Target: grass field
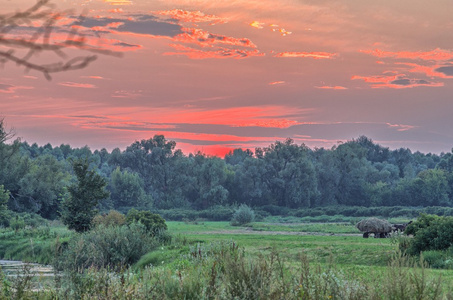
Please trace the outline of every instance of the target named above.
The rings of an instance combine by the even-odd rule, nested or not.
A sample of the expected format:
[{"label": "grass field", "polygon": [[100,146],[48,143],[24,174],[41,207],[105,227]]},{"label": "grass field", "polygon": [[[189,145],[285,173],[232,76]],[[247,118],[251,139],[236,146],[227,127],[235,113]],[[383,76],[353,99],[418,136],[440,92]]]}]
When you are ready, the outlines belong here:
[{"label": "grass field", "polygon": [[[339,268],[355,272],[359,276],[367,277],[373,272],[379,272],[385,269],[391,259],[397,252],[398,247],[396,239],[391,238],[381,239],[373,238],[363,239],[361,233],[351,223],[278,223],[256,222],[249,227],[238,227],[232,226],[227,222],[167,222],[169,230],[174,236],[179,236],[198,243],[206,243],[224,241],[234,241],[252,255],[268,255],[274,250],[290,264],[298,264],[301,253],[307,256],[312,263],[323,265],[333,262]],[[453,270],[440,270],[428,269],[434,275],[442,274],[442,280],[448,288],[453,286]]]},{"label": "grass field", "polygon": [[[213,249],[231,249],[231,245],[252,260],[243,260],[247,263],[254,261],[268,261],[261,267],[265,270],[276,254],[289,270],[294,270],[294,274],[303,274],[304,262],[309,262],[313,283],[330,282],[322,276],[326,274],[336,280],[341,280],[342,284],[349,282],[357,282],[369,288],[374,287],[379,280],[379,288],[391,288],[394,278],[403,278],[407,275],[390,274],[394,272],[403,272],[407,266],[393,268],[388,264],[399,260],[391,259],[398,255],[397,238],[378,239],[372,238],[364,239],[352,223],[278,223],[273,222],[256,222],[248,226],[240,227],[231,226],[228,222],[167,222],[169,232],[173,237],[172,242],[145,255],[133,266],[134,274],[124,283],[135,287],[138,296],[146,293],[146,280],[163,288],[172,288],[176,294],[185,297],[193,292],[194,297],[202,291],[195,289],[210,286],[218,254],[200,261],[199,258]],[[68,240],[74,234],[61,226],[15,232],[7,229],[0,231],[0,253],[5,259],[24,260],[47,263],[51,261],[52,255],[49,251],[53,249],[57,238],[61,241]],[[426,272],[426,280],[432,281],[441,276],[443,295],[445,300],[453,285],[453,270],[438,270],[430,269],[422,270],[417,268],[410,271],[416,273]],[[103,273],[93,271],[90,276],[90,285],[97,288],[102,287]],[[110,292],[116,291],[120,296],[124,290],[119,282],[110,282],[108,286]],[[228,266],[234,269],[231,274],[243,271],[234,261],[230,261]],[[216,280],[226,280],[230,273],[219,274]],[[414,279],[421,277],[413,276],[405,279],[401,284],[406,285]],[[272,278],[284,278],[273,272]],[[215,286],[229,288],[216,281]],[[229,258],[218,261],[227,264]],[[98,295],[93,291],[84,295]],[[349,299],[342,297],[334,297],[334,299]],[[313,299],[325,299],[321,296]],[[167,296],[171,299],[178,296]],[[86,287],[80,285],[83,291]],[[335,272],[328,273],[334,268]]]}]

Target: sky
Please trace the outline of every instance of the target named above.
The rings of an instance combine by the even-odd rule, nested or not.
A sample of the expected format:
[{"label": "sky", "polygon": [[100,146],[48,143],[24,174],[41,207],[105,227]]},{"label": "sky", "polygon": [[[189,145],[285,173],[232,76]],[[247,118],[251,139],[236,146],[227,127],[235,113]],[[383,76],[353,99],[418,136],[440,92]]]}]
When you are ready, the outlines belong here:
[{"label": "sky", "polygon": [[[288,138],[312,148],[327,148],[363,135],[384,146],[393,149],[402,147],[426,153],[450,152],[453,147],[453,6],[451,0],[441,0],[429,3],[419,0],[383,0],[379,1],[349,0],[225,0],[61,0],[49,9],[63,12],[56,22],[51,35],[51,43],[62,43],[72,30],[83,36],[86,47],[77,49],[71,47],[63,50],[65,56],[46,50],[29,59],[38,63],[55,63],[72,57],[97,55],[97,59],[83,69],[51,74],[50,81],[40,72],[5,61],[0,71],[0,114],[22,139],[30,143],[59,145],[64,143],[76,147],[88,146],[92,149],[124,149],[135,141],[162,134],[186,154],[200,151],[206,154],[222,156],[233,149],[263,147]],[[43,25],[37,19],[5,34],[0,32],[0,54],[12,49],[2,41],[6,39],[28,39]],[[0,0],[0,14],[5,16],[32,6],[37,2],[29,0]],[[93,53],[93,49],[103,49],[101,53]],[[26,53],[19,49],[15,49],[15,54]]]}]

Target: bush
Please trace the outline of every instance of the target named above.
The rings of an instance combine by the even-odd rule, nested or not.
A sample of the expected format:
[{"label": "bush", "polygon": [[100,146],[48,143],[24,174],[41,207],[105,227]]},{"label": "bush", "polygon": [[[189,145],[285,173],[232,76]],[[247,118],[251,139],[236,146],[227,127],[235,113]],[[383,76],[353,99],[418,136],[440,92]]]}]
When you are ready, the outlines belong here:
[{"label": "bush", "polygon": [[407,227],[405,233],[411,233],[415,235],[407,250],[408,253],[412,255],[418,255],[421,251],[438,250],[446,250],[453,246],[453,217],[439,217],[431,215],[422,215],[418,220]]},{"label": "bush", "polygon": [[429,267],[440,269],[452,269],[453,267],[453,248],[449,248],[449,251],[438,251],[434,250],[428,251],[423,252],[423,257],[426,262],[431,266]]},{"label": "bush", "polygon": [[253,210],[248,206],[244,204],[242,204],[239,208],[235,210],[235,212],[231,221],[231,225],[234,226],[240,226],[249,223],[253,222],[255,218],[255,214]]},{"label": "bush", "polygon": [[94,226],[98,226],[102,224],[102,225],[107,227],[110,226],[121,226],[125,224],[126,222],[126,216],[123,214],[115,210],[111,210],[107,213],[109,214],[97,215],[92,221]]},{"label": "bush", "polygon": [[68,243],[66,247],[57,244],[57,247],[60,251],[55,263],[56,269],[75,272],[76,271],[80,272],[88,268],[109,268],[114,270],[118,270],[131,265],[136,262],[145,254],[158,246],[158,242],[147,231],[144,225],[136,223],[126,226],[114,226],[106,227],[102,225],[88,232],[77,235]]},{"label": "bush", "polygon": [[10,221],[10,227],[17,232],[18,230],[26,228],[25,227],[25,222],[23,218],[16,215],[14,219]]},{"label": "bush", "polygon": [[160,215],[152,213],[148,211],[139,211],[135,209],[131,209],[128,213],[126,219],[126,223],[129,225],[133,223],[139,223],[143,224],[148,232],[152,235],[157,235],[160,231],[167,230],[167,226],[164,219]]}]

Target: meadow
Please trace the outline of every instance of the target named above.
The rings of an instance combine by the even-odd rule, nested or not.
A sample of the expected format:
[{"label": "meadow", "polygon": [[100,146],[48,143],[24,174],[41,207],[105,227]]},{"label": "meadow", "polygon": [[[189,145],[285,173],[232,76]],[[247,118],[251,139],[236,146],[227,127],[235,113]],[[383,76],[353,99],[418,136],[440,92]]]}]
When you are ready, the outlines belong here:
[{"label": "meadow", "polygon": [[[391,299],[414,299],[415,293],[422,299],[452,299],[453,270],[431,269],[419,264],[417,260],[402,256],[398,249],[398,237],[384,239],[364,238],[351,222],[327,223],[280,223],[272,221],[256,222],[247,226],[231,226],[229,222],[194,221],[190,222],[167,222],[169,233],[173,236],[171,241],[144,255],[137,263],[119,275],[111,277],[112,271],[89,269],[84,274],[68,274],[56,276],[56,286],[33,292],[24,291],[19,295],[24,299],[65,299],[90,298],[107,299],[202,299]],[[5,229],[0,233],[0,254],[3,258],[51,264],[56,245],[69,240],[73,234],[60,225],[35,229],[26,229],[16,232]],[[9,279],[9,287],[20,286],[14,279]],[[8,280],[3,279],[3,291]],[[10,291],[10,298],[18,295]]]}]

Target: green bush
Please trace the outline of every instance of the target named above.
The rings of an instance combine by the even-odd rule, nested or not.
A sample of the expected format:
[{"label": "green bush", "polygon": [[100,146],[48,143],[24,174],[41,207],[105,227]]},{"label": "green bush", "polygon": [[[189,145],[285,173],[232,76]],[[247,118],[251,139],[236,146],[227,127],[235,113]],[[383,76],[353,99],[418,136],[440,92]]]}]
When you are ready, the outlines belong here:
[{"label": "green bush", "polygon": [[423,256],[424,260],[428,263],[430,267],[440,269],[453,269],[453,248],[451,247],[450,246],[449,251],[439,251],[435,250],[427,251],[423,252]]},{"label": "green bush", "polygon": [[139,223],[143,224],[148,232],[152,235],[157,235],[161,231],[167,230],[167,226],[164,219],[159,215],[151,213],[150,211],[140,211],[135,209],[131,209],[128,213],[126,217],[126,223],[129,225],[133,223]]},{"label": "green bush", "polygon": [[57,269],[69,271],[81,271],[88,268],[109,268],[118,270],[131,265],[136,262],[146,253],[157,247],[159,243],[148,232],[145,226],[139,223],[133,223],[128,226],[114,226],[106,227],[102,225],[88,232],[76,235],[68,244],[66,247],[57,247],[61,250],[56,260],[55,265]]},{"label": "green bush", "polygon": [[25,222],[23,218],[16,215],[10,222],[10,227],[17,232],[18,230],[26,228],[25,227]]},{"label": "green bush", "polygon": [[234,213],[231,221],[231,225],[234,226],[240,226],[248,223],[252,223],[253,222],[255,218],[255,214],[253,210],[248,206],[244,204],[241,204],[238,209],[236,209]]},{"label": "green bush", "polygon": [[419,219],[411,224],[407,227],[405,233],[414,235],[414,237],[410,243],[407,252],[412,255],[418,255],[421,251],[438,250],[446,250],[453,246],[453,217],[441,217],[430,215],[422,215]]}]

